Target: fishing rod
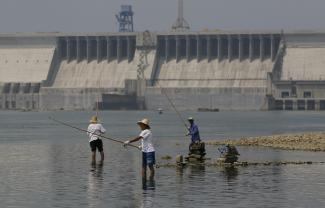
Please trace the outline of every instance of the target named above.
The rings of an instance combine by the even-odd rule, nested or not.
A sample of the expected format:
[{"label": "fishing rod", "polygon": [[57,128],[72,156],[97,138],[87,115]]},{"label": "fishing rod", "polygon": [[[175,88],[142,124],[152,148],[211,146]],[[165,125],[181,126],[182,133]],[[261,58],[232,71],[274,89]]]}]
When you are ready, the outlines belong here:
[{"label": "fishing rod", "polygon": [[159,83],[159,82],[160,81],[156,80],[158,86],[161,90],[162,92],[166,97],[172,107],[178,116],[180,120],[181,120],[187,131],[189,130],[188,126],[187,126],[186,122],[179,112],[174,104],[168,95],[164,90]]},{"label": "fishing rod", "polygon": [[[149,31],[145,31],[143,34],[143,47],[137,49],[141,50],[140,51],[140,57],[137,72],[138,70],[138,80],[141,74],[142,76],[142,77],[145,81],[146,79],[146,77],[144,71],[149,64],[148,63],[148,54],[152,49],[154,44],[152,43],[154,42]],[[175,111],[177,115],[184,125],[186,129],[187,132],[189,129],[185,121],[170,98],[164,90],[160,85],[158,80],[155,80],[158,86],[166,97],[168,101],[172,107]]]},{"label": "fishing rod", "polygon": [[99,115],[99,111],[98,113],[99,109],[99,95],[97,94],[96,108],[96,116],[98,119]]},{"label": "fishing rod", "polygon": [[[98,82],[98,87],[96,99],[97,99],[96,104],[96,116],[99,117],[99,96],[101,87],[100,83],[100,79]],[[100,77],[102,77],[102,70],[100,73]]]},{"label": "fishing rod", "polygon": [[[111,141],[119,143],[124,144],[124,142],[114,139],[98,134],[90,132],[84,129],[79,128],[69,124],[62,121],[60,121],[52,117],[47,117],[51,120],[62,125],[75,129],[81,131],[95,135],[105,139],[111,140]],[[130,144],[126,145],[129,146],[139,149],[137,146]]]}]

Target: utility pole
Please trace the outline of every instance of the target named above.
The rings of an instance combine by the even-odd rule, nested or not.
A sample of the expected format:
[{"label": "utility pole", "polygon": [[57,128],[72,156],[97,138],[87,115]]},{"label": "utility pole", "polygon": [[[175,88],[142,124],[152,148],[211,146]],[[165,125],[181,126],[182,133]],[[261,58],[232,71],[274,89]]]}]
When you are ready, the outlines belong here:
[{"label": "utility pole", "polygon": [[183,11],[184,10],[183,5],[183,0],[178,0],[178,17],[176,21],[173,25],[172,27],[172,31],[186,31],[190,30],[190,27],[188,23],[184,18]]}]

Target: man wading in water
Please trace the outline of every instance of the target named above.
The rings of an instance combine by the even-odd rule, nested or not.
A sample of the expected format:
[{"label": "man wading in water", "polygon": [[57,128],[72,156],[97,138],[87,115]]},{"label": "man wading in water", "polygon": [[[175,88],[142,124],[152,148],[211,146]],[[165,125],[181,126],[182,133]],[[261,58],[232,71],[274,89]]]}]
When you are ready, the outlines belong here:
[{"label": "man wading in water", "polygon": [[101,156],[100,165],[103,165],[104,157],[103,145],[102,141],[98,135],[100,135],[106,132],[106,131],[102,125],[103,124],[97,123],[99,122],[97,116],[93,116],[90,121],[90,123],[87,130],[87,133],[90,139],[89,142],[90,142],[90,146],[92,153],[92,160],[91,164],[94,165],[96,165],[96,149],[99,151]]},{"label": "man wading in water", "polygon": [[150,171],[150,175],[149,179],[151,180],[155,179],[154,178],[155,169],[154,171],[155,159],[155,150],[154,148],[152,135],[149,124],[149,120],[145,118],[140,121],[137,122],[141,130],[141,132],[139,136],[131,140],[125,141],[124,143],[124,147],[131,143],[141,140],[141,146],[139,147],[142,151],[142,176],[146,181],[146,174],[147,166],[149,167]]}]

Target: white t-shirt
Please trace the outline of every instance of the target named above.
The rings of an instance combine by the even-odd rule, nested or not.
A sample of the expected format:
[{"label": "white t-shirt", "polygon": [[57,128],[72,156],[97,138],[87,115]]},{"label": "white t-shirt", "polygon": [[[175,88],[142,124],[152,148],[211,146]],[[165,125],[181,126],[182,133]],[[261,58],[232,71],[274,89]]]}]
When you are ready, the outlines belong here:
[{"label": "white t-shirt", "polygon": [[[99,136],[96,136],[106,132],[105,128],[100,124],[90,124],[88,127],[87,132],[88,130],[87,135],[88,135],[90,139],[89,142],[99,139]],[[98,135],[95,135],[96,134]]]},{"label": "white t-shirt", "polygon": [[141,132],[139,136],[142,137],[141,142],[142,152],[146,152],[146,153],[150,152],[154,152],[155,151],[153,143],[152,134],[150,130],[148,129],[146,129],[142,131]]}]

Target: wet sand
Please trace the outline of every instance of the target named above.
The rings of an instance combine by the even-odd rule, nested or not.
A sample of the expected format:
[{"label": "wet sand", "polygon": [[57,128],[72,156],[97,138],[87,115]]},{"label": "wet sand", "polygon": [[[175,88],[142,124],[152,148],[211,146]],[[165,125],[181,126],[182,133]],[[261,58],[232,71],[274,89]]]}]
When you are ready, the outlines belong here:
[{"label": "wet sand", "polygon": [[206,144],[211,145],[215,145],[230,144],[238,146],[246,146],[263,147],[267,147],[279,149],[292,150],[317,151],[325,151],[325,132],[311,132],[313,133],[290,134],[278,135],[266,136],[252,137],[237,139],[229,139],[218,141],[207,141]]}]

